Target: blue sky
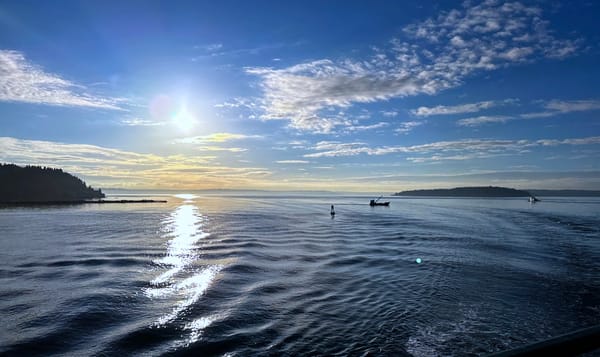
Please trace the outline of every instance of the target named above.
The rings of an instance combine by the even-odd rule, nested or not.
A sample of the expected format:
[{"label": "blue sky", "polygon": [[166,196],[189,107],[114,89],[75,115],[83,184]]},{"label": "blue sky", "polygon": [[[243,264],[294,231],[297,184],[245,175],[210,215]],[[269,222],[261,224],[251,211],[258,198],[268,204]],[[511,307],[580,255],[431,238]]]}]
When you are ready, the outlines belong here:
[{"label": "blue sky", "polygon": [[600,48],[600,33],[596,23],[600,7],[595,1],[565,2],[526,1],[404,2],[375,1],[237,2],[76,1],[72,2],[6,1],[0,3],[0,161],[62,167],[99,187],[194,189],[216,188],[313,189],[396,192],[403,189],[471,185],[501,185],[522,188],[567,188],[600,189]]}]

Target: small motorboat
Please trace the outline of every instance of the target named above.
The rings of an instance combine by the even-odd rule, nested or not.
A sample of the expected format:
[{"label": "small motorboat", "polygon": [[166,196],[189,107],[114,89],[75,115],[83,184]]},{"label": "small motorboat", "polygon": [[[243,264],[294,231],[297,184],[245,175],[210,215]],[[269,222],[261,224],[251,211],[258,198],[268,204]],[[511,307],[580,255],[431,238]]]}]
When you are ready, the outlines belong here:
[{"label": "small motorboat", "polygon": [[371,207],[376,206],[389,206],[390,204],[390,202],[389,201],[383,202],[378,202],[375,200],[370,200],[370,202],[369,204]]},{"label": "small motorboat", "polygon": [[533,196],[530,196],[529,198],[529,202],[531,203],[535,203],[540,201],[539,199]]}]

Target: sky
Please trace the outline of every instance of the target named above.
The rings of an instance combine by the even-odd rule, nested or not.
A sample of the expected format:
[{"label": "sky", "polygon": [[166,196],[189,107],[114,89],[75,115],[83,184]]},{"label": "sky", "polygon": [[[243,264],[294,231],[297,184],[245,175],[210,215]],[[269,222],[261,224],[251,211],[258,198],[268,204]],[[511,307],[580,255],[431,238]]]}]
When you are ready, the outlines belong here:
[{"label": "sky", "polygon": [[0,162],[61,167],[96,187],[138,189],[241,189],[353,191],[390,193],[409,189],[485,185],[555,189],[600,189],[600,29],[597,25],[600,3],[593,1],[323,1],[43,1],[0,1]]}]

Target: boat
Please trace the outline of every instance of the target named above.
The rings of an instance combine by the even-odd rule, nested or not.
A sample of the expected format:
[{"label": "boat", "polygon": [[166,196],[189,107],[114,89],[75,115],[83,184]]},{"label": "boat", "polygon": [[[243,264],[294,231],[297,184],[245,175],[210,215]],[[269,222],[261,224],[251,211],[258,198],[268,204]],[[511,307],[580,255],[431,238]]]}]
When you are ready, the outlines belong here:
[{"label": "boat", "polygon": [[383,202],[378,202],[375,200],[371,200],[369,204],[371,207],[376,206],[389,206],[390,204],[390,202],[389,201]]},{"label": "boat", "polygon": [[540,201],[540,200],[533,196],[530,196],[529,198],[529,202],[531,203],[535,203]]}]

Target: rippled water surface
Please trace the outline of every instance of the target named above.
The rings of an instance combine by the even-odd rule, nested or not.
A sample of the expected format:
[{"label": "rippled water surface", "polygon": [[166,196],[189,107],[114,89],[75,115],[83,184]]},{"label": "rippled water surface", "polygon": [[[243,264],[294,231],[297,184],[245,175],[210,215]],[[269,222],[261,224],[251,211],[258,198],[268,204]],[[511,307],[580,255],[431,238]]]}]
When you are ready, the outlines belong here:
[{"label": "rippled water surface", "polygon": [[[11,355],[60,354],[84,355],[177,354],[245,356],[268,355],[478,355],[493,352],[600,323],[600,199],[550,198],[532,206],[523,199],[421,199],[391,198],[391,207],[368,207],[369,197],[225,196],[179,195],[167,197],[169,203],[0,208],[0,353]],[[331,203],[337,205],[335,218],[329,216]]]}]

